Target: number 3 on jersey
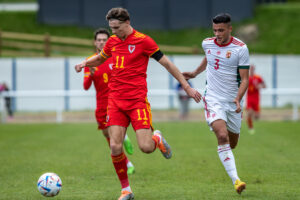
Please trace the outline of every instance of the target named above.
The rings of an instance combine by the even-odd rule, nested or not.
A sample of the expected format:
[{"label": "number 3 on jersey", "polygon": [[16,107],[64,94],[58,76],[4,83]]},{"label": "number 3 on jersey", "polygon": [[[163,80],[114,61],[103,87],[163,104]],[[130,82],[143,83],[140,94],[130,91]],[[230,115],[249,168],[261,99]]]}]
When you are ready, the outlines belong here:
[{"label": "number 3 on jersey", "polygon": [[215,70],[218,70],[220,67],[219,62],[221,61],[219,59],[215,59],[216,63],[215,61],[215,67],[214,65]]},{"label": "number 3 on jersey", "polygon": [[219,62],[220,60],[219,59],[215,59],[216,63],[215,61],[215,67],[214,65],[215,70],[218,70],[219,68]]}]

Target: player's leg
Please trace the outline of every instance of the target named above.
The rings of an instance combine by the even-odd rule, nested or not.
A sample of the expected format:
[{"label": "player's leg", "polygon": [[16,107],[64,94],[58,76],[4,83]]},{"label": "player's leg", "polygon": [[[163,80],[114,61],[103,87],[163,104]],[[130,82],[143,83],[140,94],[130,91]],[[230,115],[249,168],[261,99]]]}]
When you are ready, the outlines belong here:
[{"label": "player's leg", "polygon": [[[125,154],[126,158],[127,172],[128,176],[129,175],[134,173],[135,171],[134,165],[132,163]],[[106,129],[102,129],[102,132],[108,143],[108,144],[110,148],[110,139],[108,131],[108,128],[104,128]]]},{"label": "player's leg", "polygon": [[233,153],[231,149],[235,148],[238,142],[240,134],[240,131],[242,119],[242,113],[237,113],[233,110],[235,110],[235,106],[234,104],[232,111],[228,111],[227,114],[227,129],[229,138],[230,146],[230,151],[228,151],[230,155],[230,159],[232,159],[229,161],[230,167],[232,169],[227,169],[230,171],[227,171],[232,180],[234,187],[239,194],[246,188],[246,183],[241,181],[238,175],[235,163],[235,159]]},{"label": "player's leg", "polygon": [[132,191],[130,187],[127,172],[127,166],[126,161],[127,159],[125,154],[123,151],[123,140],[125,135],[126,129],[126,127],[115,125],[113,125],[108,128],[110,140],[111,154],[112,159],[114,167],[120,181],[122,189],[120,199],[133,196]]},{"label": "player's leg", "polygon": [[247,124],[249,132],[249,133],[253,132],[254,128],[253,127],[254,111],[253,108],[248,108],[247,111]]},{"label": "player's leg", "polygon": [[240,180],[238,176],[235,163],[235,159],[230,146],[229,139],[229,134],[227,130],[226,123],[224,120],[215,120],[211,125],[216,136],[218,141],[218,151],[219,157],[227,173],[231,179],[233,183],[234,185],[238,179],[239,180]]},{"label": "player's leg", "polygon": [[130,187],[128,178],[127,171],[126,157],[123,151],[123,141],[125,136],[126,130],[130,122],[126,115],[119,106],[121,105],[121,103],[109,98],[108,104],[107,119],[107,123],[110,140],[111,155],[113,164],[116,172],[118,176],[122,189],[120,199],[133,199],[133,194]]},{"label": "player's leg", "polygon": [[230,131],[228,131],[229,141],[231,149],[234,149],[237,145],[239,140],[239,136],[241,135],[234,133],[233,133]]},{"label": "player's leg", "polygon": [[159,130],[155,130],[152,135],[152,128],[148,128],[150,129],[140,129],[136,130],[137,141],[140,149],[145,153],[152,153],[157,148],[159,148],[161,152],[166,159],[170,159],[172,157],[172,153],[171,148],[165,139],[162,135],[162,134]]},{"label": "player's leg", "polygon": [[164,156],[164,157],[168,159],[172,157],[172,152],[170,147],[163,136],[162,136],[161,132],[157,130],[152,133],[153,129],[152,122],[152,117],[150,105],[146,98],[145,102],[138,102],[136,108],[129,111],[128,112],[132,126],[136,132],[137,141],[140,149],[145,153],[151,153],[158,147]]}]

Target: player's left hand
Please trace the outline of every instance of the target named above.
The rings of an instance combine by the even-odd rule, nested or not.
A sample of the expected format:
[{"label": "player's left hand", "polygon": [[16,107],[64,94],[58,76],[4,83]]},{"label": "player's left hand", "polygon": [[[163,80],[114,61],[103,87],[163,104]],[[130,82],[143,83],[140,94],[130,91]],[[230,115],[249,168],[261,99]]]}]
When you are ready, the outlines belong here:
[{"label": "player's left hand", "polygon": [[241,111],[240,101],[236,99],[235,98],[233,102],[236,104],[236,110],[235,111],[236,113],[240,113]]},{"label": "player's left hand", "polygon": [[196,90],[195,89],[190,87],[189,85],[185,90],[189,97],[190,96],[192,98],[198,103],[201,101],[202,97],[200,93]]}]

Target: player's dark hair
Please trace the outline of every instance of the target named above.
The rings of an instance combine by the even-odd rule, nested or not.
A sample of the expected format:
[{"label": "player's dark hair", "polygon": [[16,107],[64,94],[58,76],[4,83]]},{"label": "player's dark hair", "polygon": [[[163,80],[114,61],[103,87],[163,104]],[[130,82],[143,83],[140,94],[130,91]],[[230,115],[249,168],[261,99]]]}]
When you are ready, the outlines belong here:
[{"label": "player's dark hair", "polygon": [[94,40],[98,39],[97,38],[97,35],[100,34],[106,34],[109,39],[110,35],[110,34],[108,30],[103,28],[101,28],[97,29],[94,33]]},{"label": "player's dark hair", "polygon": [[227,13],[221,13],[217,15],[212,19],[213,23],[218,24],[222,23],[229,24],[231,21],[231,16]]},{"label": "player's dark hair", "polygon": [[127,10],[127,9],[120,7],[115,7],[117,8],[113,8],[109,10],[106,16],[107,21],[111,20],[112,19],[116,19],[122,22],[124,22],[128,20],[130,20],[130,16],[128,11]]}]

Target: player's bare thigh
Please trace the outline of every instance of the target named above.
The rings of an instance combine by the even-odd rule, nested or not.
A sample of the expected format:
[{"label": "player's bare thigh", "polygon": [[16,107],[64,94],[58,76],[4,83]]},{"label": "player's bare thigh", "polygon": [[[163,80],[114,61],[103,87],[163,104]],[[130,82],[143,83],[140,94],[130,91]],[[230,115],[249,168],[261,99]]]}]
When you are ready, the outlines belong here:
[{"label": "player's bare thigh", "polygon": [[140,129],[136,130],[136,136],[139,147],[140,148],[142,152],[146,153],[150,153],[154,151],[155,149],[155,144],[153,140],[152,139],[152,129],[150,128],[148,129]]},{"label": "player's bare thigh", "polygon": [[226,123],[224,120],[220,119],[217,120],[211,123],[211,126],[216,136],[218,141],[218,145],[222,145],[230,143],[229,142],[228,132],[227,128]]},{"label": "player's bare thigh", "polygon": [[111,125],[113,126],[109,126],[108,131],[110,139],[110,143],[111,151],[112,155],[116,156],[121,154],[123,150],[123,142],[125,135],[126,131],[126,127],[121,126],[117,125]]}]

